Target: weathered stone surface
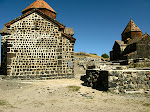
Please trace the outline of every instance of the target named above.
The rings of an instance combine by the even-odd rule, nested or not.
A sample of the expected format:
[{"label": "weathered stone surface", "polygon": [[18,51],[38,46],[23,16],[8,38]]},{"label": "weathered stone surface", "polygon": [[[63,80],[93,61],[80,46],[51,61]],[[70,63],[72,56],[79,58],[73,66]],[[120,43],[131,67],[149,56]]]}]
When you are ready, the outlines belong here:
[{"label": "weathered stone surface", "polygon": [[[148,76],[149,72],[148,70],[112,70],[108,71],[96,70],[87,70],[85,78],[84,85],[92,87],[96,87],[94,88],[101,90],[106,90],[108,89],[110,92],[117,93],[127,93],[129,91],[150,91],[150,79],[146,76]],[[107,79],[108,77],[108,80],[104,80],[102,79]],[[107,87],[107,89],[105,88]],[[102,89],[99,89],[100,88]]]}]

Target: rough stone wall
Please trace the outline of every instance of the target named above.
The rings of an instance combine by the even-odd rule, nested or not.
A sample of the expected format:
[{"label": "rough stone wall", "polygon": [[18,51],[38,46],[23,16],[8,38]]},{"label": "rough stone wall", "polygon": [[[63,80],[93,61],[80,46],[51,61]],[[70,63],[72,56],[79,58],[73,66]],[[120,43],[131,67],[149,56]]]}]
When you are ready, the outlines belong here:
[{"label": "rough stone wall", "polygon": [[109,52],[110,56],[110,61],[113,61],[114,60],[113,55],[113,50]]},{"label": "rough stone wall", "polygon": [[97,70],[86,70],[86,75],[83,77],[80,78],[84,81],[83,85],[90,87],[93,87],[91,88],[96,89],[102,91],[107,91],[108,89],[108,72],[107,71]]},{"label": "rough stone wall", "polygon": [[34,79],[38,79],[39,77],[52,78],[69,78],[73,77],[74,71],[73,63],[74,61],[74,54],[73,56],[74,48],[74,43],[73,43],[65,37],[62,36],[61,31],[59,31],[59,27],[52,22],[43,18],[38,14],[35,12],[11,25],[9,29],[8,29],[11,34],[7,36],[7,75],[16,78],[25,79],[23,78],[29,79],[33,78]]},{"label": "rough stone wall", "polygon": [[109,81],[108,79],[109,85],[109,91],[115,93],[127,93],[128,91],[132,92],[130,91],[140,91],[138,92],[144,91],[142,92],[146,91],[150,91],[150,73],[147,69],[147,71],[141,70],[142,71],[138,70],[131,70],[127,71],[125,70],[119,71],[119,70],[117,71],[108,71]]},{"label": "rough stone wall", "polygon": [[139,92],[143,91],[150,91],[150,71],[146,70],[112,70],[108,71],[94,70],[87,70],[86,75],[84,81],[84,85],[92,87],[96,89],[103,90],[108,90],[113,93],[123,93],[139,91]]},{"label": "rough stone wall", "polygon": [[1,71],[0,75],[6,75],[7,73],[7,40],[6,42],[7,35],[2,35],[1,38],[1,69],[0,67]]},{"label": "rough stone wall", "polygon": [[130,68],[135,68],[138,69],[136,68],[141,69],[145,69],[145,70],[150,68],[150,59],[146,59],[145,57],[145,59],[141,58],[140,59],[132,60],[134,59],[129,60],[128,63]]},{"label": "rough stone wall", "polygon": [[113,60],[119,60],[120,58],[121,52],[120,45],[119,44],[115,42],[114,46],[113,47],[113,54],[111,55],[114,55],[110,57],[114,57],[110,59]]},{"label": "rough stone wall", "polygon": [[130,38],[131,38],[131,32],[126,32],[122,34],[122,42],[123,40],[126,44],[127,43],[127,39]]},{"label": "rough stone wall", "polygon": [[125,56],[127,60],[132,59],[137,59],[138,58],[137,51],[133,52]]},{"label": "rough stone wall", "polygon": [[83,67],[85,70],[89,68],[88,67],[92,66],[91,67],[93,66],[95,68],[99,68],[100,64],[104,62],[104,60],[103,62],[101,58],[84,57],[80,58],[82,57],[78,58],[80,57],[75,57],[75,59],[76,63],[80,66],[84,66]]},{"label": "rough stone wall", "polygon": [[135,52],[137,47],[135,46],[137,46],[136,43],[131,44],[127,45],[127,46],[123,52],[122,55],[125,55],[130,53]]},{"label": "rough stone wall", "polygon": [[124,51],[123,54],[124,55],[128,54],[127,59],[131,59],[144,58],[150,58],[150,37],[148,36],[146,37],[145,37],[140,40],[139,41],[132,44],[129,44]]},{"label": "rough stone wall", "polygon": [[138,38],[142,36],[142,32],[140,31],[132,31],[130,32],[126,32],[122,34],[122,41],[125,41],[123,42],[128,43],[128,39],[134,39]]},{"label": "rough stone wall", "polygon": [[139,58],[150,58],[150,36],[148,36],[144,38],[137,42],[137,54]]}]

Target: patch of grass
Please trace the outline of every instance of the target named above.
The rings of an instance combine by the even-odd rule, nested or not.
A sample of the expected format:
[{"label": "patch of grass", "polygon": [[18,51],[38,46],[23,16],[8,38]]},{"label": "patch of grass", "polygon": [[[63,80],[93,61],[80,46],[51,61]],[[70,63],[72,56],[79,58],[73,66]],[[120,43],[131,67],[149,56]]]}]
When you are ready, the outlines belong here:
[{"label": "patch of grass", "polygon": [[86,97],[89,99],[94,99],[94,97],[90,96],[92,97]]},{"label": "patch of grass", "polygon": [[4,100],[0,100],[0,106],[3,106],[8,105],[8,102]]},{"label": "patch of grass", "polygon": [[110,91],[102,91],[102,93],[108,93]]},{"label": "patch of grass", "polygon": [[143,106],[145,106],[150,107],[150,103],[144,103]]},{"label": "patch of grass", "polygon": [[9,103],[5,100],[0,100],[0,106],[5,106],[5,108],[17,108],[15,107]]},{"label": "patch of grass", "polygon": [[81,87],[77,86],[69,86],[67,87],[69,90],[70,91],[76,92],[79,91]]},{"label": "patch of grass", "polygon": [[139,67],[139,65],[140,64],[136,63],[132,66],[134,66],[134,68]]},{"label": "patch of grass", "polygon": [[107,101],[108,103],[108,99],[107,99],[102,100],[106,103]]}]

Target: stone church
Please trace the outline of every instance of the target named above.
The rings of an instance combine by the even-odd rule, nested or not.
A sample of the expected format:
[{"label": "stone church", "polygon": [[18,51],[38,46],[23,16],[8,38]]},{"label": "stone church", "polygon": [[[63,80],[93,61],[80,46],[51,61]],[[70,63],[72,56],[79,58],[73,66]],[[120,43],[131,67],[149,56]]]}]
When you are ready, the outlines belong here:
[{"label": "stone church", "polygon": [[48,5],[44,0],[37,0],[34,2],[22,11],[22,15],[11,21],[5,24],[5,27],[0,31],[1,37],[1,70],[2,70],[1,74],[6,75],[10,78],[27,79],[41,79],[70,78],[74,77],[74,46],[76,39],[73,37],[74,33],[73,28],[67,28],[61,23],[56,20],[55,21],[56,15],[56,14],[55,10]]},{"label": "stone church", "polygon": [[146,33],[147,34],[142,34],[142,32],[138,26],[134,23],[132,19],[131,19],[121,35],[122,35],[122,41],[120,40],[116,40],[113,47],[112,51],[110,51],[110,59],[111,61],[122,60],[136,59],[143,58],[150,58],[150,36]]}]

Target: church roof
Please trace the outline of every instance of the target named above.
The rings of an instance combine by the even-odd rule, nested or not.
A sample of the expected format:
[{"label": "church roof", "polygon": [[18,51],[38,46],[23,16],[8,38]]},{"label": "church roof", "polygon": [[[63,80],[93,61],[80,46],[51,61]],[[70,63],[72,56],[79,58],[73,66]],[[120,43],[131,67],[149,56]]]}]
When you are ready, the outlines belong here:
[{"label": "church roof", "polygon": [[22,11],[22,13],[30,9],[35,9],[35,8],[39,9],[42,8],[43,10],[43,8],[46,9],[47,9],[55,13],[56,13],[54,9],[49,6],[44,0],[37,0],[34,2]]},{"label": "church roof", "polygon": [[77,41],[76,40],[75,38],[65,33],[62,33],[63,37],[64,35],[65,37],[73,42]]},{"label": "church roof", "polygon": [[[56,20],[52,18],[44,13],[37,9],[35,9],[31,10],[31,11],[26,13],[11,21],[5,24],[5,27],[0,31],[0,35],[2,33],[7,33],[7,27],[8,27],[14,23],[22,19],[35,12],[39,14],[44,18],[53,22],[57,25],[58,25],[60,29],[65,29],[65,25],[64,25]],[[65,37],[73,42],[74,42],[77,40],[73,37],[71,37],[73,36],[65,33],[62,33],[63,37],[64,35]],[[73,28],[70,28],[70,31],[72,29],[73,31]]]},{"label": "church roof", "polygon": [[7,27],[16,22],[22,19],[35,12],[39,14],[43,17],[49,20],[50,20],[59,26],[59,27],[64,29],[65,27],[66,26],[56,20],[52,18],[44,13],[43,14],[40,10],[36,9],[35,9],[31,10],[31,11],[26,13],[22,15],[17,18],[16,18],[13,20],[5,24],[6,28]]},{"label": "church roof", "polygon": [[132,19],[131,19],[125,29],[122,34],[126,32],[136,31],[140,31],[141,32],[140,28],[136,25]]},{"label": "church roof", "polygon": [[9,34],[8,30],[6,26],[4,26],[4,27],[0,32],[0,34]]}]

